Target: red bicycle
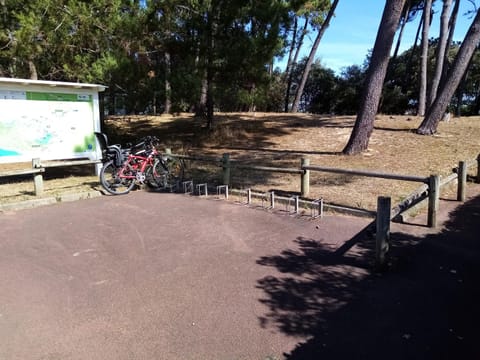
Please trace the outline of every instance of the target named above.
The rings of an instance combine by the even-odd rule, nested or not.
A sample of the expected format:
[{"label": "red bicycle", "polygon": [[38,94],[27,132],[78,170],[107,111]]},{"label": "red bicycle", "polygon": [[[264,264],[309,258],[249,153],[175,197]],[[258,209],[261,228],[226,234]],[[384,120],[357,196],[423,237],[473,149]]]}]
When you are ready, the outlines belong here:
[{"label": "red bicycle", "polygon": [[114,145],[108,146],[105,135],[97,132],[97,138],[102,137],[104,141],[100,141],[102,145],[105,161],[100,173],[100,180],[101,184],[106,191],[111,194],[116,195],[126,194],[131,191],[136,184],[145,184],[151,188],[164,190],[175,191],[178,187],[183,175],[183,167],[180,161],[168,155],[163,155],[159,153],[155,146],[159,142],[156,137],[148,136],[144,138],[137,144],[130,148],[122,148],[118,145]]}]

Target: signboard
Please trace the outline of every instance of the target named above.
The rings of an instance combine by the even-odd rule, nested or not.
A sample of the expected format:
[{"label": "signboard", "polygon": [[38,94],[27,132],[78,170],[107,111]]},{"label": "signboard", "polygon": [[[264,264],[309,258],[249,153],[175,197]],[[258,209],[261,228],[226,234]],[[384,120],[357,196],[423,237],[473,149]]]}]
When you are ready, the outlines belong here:
[{"label": "signboard", "polygon": [[[29,81],[24,90],[20,89],[18,84],[3,84],[0,78],[0,163],[31,161],[34,157],[43,160],[51,160],[81,158],[96,160],[99,156],[95,143],[94,131],[100,131],[98,104],[98,92],[93,89],[76,89],[78,84],[64,83],[60,86],[36,82]],[[44,89],[41,85],[50,85]]]}]

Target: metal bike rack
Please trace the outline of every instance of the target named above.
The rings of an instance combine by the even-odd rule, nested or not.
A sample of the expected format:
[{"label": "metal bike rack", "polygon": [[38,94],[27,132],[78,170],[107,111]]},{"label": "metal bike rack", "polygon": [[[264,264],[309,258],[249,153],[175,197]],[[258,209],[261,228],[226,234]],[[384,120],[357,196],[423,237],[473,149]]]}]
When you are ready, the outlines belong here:
[{"label": "metal bike rack", "polygon": [[225,195],[225,197],[228,201],[229,196],[228,185],[219,185],[216,187],[217,191],[217,197],[221,198],[220,197],[223,191]]},{"label": "metal bike rack", "polygon": [[311,217],[314,218],[323,217],[323,199],[321,198],[313,201],[312,202],[311,213]]},{"label": "metal bike rack", "polygon": [[193,181],[184,181],[183,183],[182,181],[183,190],[184,194],[192,194],[194,191]]},{"label": "metal bike rack", "polygon": [[196,187],[196,191],[199,196],[203,195],[202,194],[202,188],[203,190],[203,194],[204,196],[208,196],[208,192],[207,183],[203,183],[201,184],[197,184]]},{"label": "metal bike rack", "polygon": [[[297,195],[295,196],[293,196],[287,199],[285,203],[286,207],[286,212],[292,214],[298,214],[299,210],[299,196]],[[293,211],[290,210],[292,205],[292,201],[294,206],[294,207]]]}]

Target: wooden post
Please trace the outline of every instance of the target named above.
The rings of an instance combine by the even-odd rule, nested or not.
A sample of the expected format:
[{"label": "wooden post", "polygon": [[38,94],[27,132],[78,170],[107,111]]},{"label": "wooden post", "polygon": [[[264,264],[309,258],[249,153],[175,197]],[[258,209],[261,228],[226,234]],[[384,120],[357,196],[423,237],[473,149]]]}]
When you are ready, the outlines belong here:
[{"label": "wooden post", "polygon": [[[43,177],[42,173],[38,172],[40,173],[34,173],[33,177],[34,185],[34,191],[36,196],[38,196],[42,195],[44,190],[43,181]],[[34,169],[41,168],[41,162],[39,158],[33,158],[32,161],[32,168]]]},{"label": "wooden post", "polygon": [[230,156],[228,153],[224,153],[222,159],[223,179],[223,185],[230,185]]},{"label": "wooden post", "polygon": [[[305,169],[302,175],[301,176],[301,196],[304,197],[308,196],[309,192],[310,176],[310,170]],[[309,166],[310,164],[310,159],[302,156],[301,161],[301,168],[303,169],[304,166]]]},{"label": "wooden post", "polygon": [[429,196],[428,209],[428,216],[427,223],[428,227],[432,227],[433,228],[437,226],[437,215],[439,204],[440,189],[439,186],[440,183],[438,175],[431,175],[429,179],[429,188],[428,192]]},{"label": "wooden post", "polygon": [[458,171],[458,180],[457,197],[457,201],[465,202],[466,197],[467,175],[467,164],[464,160],[459,162]]},{"label": "wooden post", "polygon": [[477,170],[476,183],[480,183],[480,153],[477,157]]},{"label": "wooden post", "polygon": [[385,265],[386,255],[389,249],[390,231],[391,197],[378,197],[377,200],[376,232],[376,264],[377,268],[381,268]]},{"label": "wooden post", "polygon": [[275,207],[275,194],[273,190],[270,194],[270,204],[272,209],[276,208]]}]

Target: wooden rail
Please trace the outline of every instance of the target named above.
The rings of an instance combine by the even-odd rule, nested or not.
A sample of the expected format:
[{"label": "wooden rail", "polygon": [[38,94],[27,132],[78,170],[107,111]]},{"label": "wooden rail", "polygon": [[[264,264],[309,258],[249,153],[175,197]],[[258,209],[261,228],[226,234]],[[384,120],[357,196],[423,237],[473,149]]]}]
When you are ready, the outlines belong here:
[{"label": "wooden rail", "polygon": [[263,166],[247,165],[235,164],[235,163],[230,167],[236,169],[241,169],[257,171],[275,172],[280,173],[301,174],[303,174],[305,171],[301,169],[295,168],[285,168],[271,167]]},{"label": "wooden rail", "polygon": [[11,177],[25,175],[42,173],[45,172],[45,168],[34,168],[30,169],[26,169],[14,170],[0,172],[0,177]]},{"label": "wooden rail", "polygon": [[38,167],[47,168],[58,167],[73,166],[90,165],[94,165],[99,164],[102,162],[99,160],[72,160],[70,161],[51,161],[43,162],[39,163]]},{"label": "wooden rail", "polygon": [[27,169],[13,170],[0,172],[0,177],[14,177],[26,175],[33,175],[34,188],[34,192],[37,197],[43,193],[43,178],[41,174],[45,172],[45,168],[30,168],[32,169]]},{"label": "wooden rail", "polygon": [[302,169],[314,171],[335,173],[371,177],[387,179],[407,181],[417,182],[428,183],[428,177],[424,177],[398,174],[377,172],[373,171],[362,170],[346,169],[317,166],[302,166]]},{"label": "wooden rail", "polygon": [[26,175],[33,175],[34,189],[35,195],[39,196],[43,194],[44,187],[43,180],[43,173],[45,173],[46,168],[61,167],[71,166],[90,165],[96,165],[102,162],[98,160],[85,160],[51,161],[41,162],[41,160],[35,157],[32,161],[32,168],[15,170],[5,171],[0,171],[0,177],[16,177]]}]

